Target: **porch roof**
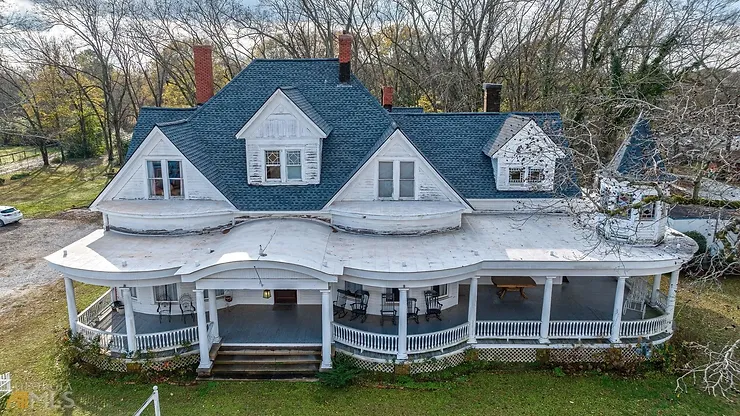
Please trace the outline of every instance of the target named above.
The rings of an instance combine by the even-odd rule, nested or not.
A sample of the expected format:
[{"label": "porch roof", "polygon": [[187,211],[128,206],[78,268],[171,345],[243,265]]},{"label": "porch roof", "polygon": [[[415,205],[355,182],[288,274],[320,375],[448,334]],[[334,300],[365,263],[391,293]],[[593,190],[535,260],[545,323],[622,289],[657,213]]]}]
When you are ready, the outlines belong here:
[{"label": "porch roof", "polygon": [[321,221],[292,218],[252,220],[236,226],[227,233],[213,232],[197,235],[163,236],[129,235],[99,230],[46,257],[54,266],[74,276],[82,272],[112,273],[153,272],[171,271],[170,275],[203,277],[230,265],[265,267],[298,267],[328,275],[344,275],[391,280],[407,279],[414,273],[420,273],[419,279],[429,279],[431,275],[449,272],[448,276],[480,270],[482,275],[491,269],[532,269],[538,267],[556,269],[576,268],[589,270],[604,269],[603,274],[619,274],[620,269],[630,270],[643,269],[648,273],[674,270],[691,257],[695,247],[693,241],[679,233],[670,231],[662,243],[654,247],[619,245],[602,240],[592,229],[579,227],[573,217],[561,215],[489,214],[464,215],[461,229],[443,233],[414,236],[365,235],[337,231]]}]

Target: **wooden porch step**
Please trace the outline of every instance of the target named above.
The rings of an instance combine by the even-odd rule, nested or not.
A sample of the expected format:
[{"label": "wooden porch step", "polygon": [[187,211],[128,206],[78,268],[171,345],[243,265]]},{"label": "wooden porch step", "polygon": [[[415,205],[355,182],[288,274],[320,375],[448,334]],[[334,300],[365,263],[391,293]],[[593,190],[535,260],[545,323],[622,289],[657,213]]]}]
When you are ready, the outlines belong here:
[{"label": "wooden porch step", "polygon": [[226,365],[231,364],[272,364],[279,365],[302,364],[320,364],[321,360],[321,357],[316,355],[304,355],[300,356],[296,355],[288,356],[230,356],[220,356],[215,359],[215,364],[222,364]]},{"label": "wooden porch step", "polygon": [[321,359],[321,347],[311,346],[288,346],[284,348],[268,346],[255,346],[221,345],[216,354],[211,372],[211,376],[198,379],[219,380],[261,380],[265,379],[298,380],[313,379],[319,370]]},{"label": "wooden porch step", "polygon": [[270,350],[266,349],[262,350],[258,349],[226,349],[222,346],[217,355],[230,356],[228,355],[235,356],[295,356],[319,354],[321,353],[320,349],[310,350],[297,350],[293,349],[285,350]]}]

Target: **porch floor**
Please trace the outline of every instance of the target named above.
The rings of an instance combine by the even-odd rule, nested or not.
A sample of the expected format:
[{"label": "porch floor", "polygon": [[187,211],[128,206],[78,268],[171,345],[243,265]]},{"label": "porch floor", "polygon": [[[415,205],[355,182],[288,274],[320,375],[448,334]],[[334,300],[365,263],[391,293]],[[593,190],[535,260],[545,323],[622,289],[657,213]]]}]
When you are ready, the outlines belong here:
[{"label": "porch floor", "polygon": [[[290,344],[321,344],[321,305],[235,305],[218,311],[220,334],[224,343]],[[561,285],[554,285],[552,296],[551,320],[611,320],[617,279],[606,277],[570,277]],[[509,292],[502,300],[496,295],[497,289],[480,278],[477,308],[477,320],[540,320],[544,286],[526,289],[527,299],[522,299],[517,292]],[[457,305],[443,311],[441,321],[431,317],[428,323],[423,316],[425,309],[423,299],[419,299],[419,324],[409,321],[408,334],[430,333],[456,326],[467,322],[469,285],[460,285]],[[190,316],[173,315],[169,319],[163,316],[161,324],[158,315],[135,313],[135,318],[137,333],[153,333],[197,325]],[[399,329],[387,319],[381,326],[379,316],[369,314],[364,324],[358,319],[350,321],[351,311],[344,318],[334,318],[340,324],[370,332],[389,334],[396,334]],[[125,334],[125,323],[123,315],[112,312],[97,327]],[[642,319],[638,312],[629,310],[622,316],[625,321]],[[645,319],[660,316],[660,311],[647,306]]]}]

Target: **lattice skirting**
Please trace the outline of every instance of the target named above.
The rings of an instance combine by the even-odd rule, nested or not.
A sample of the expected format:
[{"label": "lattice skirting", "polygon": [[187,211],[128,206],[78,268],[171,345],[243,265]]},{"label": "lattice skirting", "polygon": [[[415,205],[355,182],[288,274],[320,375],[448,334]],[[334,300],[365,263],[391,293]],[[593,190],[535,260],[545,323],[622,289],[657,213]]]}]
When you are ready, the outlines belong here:
[{"label": "lattice skirting", "polygon": [[101,370],[107,371],[122,372],[127,372],[127,368],[126,364],[123,360],[99,354],[91,353],[85,353],[80,356],[82,361],[92,365]]},{"label": "lattice skirting", "polygon": [[465,360],[466,354],[465,350],[460,350],[446,356],[438,358],[433,358],[410,362],[410,373],[413,374],[433,372],[439,371],[462,364]]},{"label": "lattice skirting", "polygon": [[531,348],[481,348],[476,350],[478,354],[478,359],[484,361],[518,363],[535,362],[537,358],[537,349]]},{"label": "lattice skirting", "polygon": [[103,355],[92,353],[86,353],[81,355],[81,360],[101,370],[119,372],[142,371],[152,371],[156,372],[163,371],[169,371],[189,366],[199,362],[199,354],[197,353],[190,353],[164,359],[138,360],[115,358]]},{"label": "lattice skirting", "polygon": [[645,356],[639,348],[614,348],[610,349],[588,348],[571,348],[569,349],[555,349],[549,350],[549,361],[553,363],[594,363],[607,361],[612,354],[619,354],[621,357],[621,361],[628,362],[640,362],[645,360]]},{"label": "lattice skirting", "polygon": [[335,354],[341,354],[347,357],[352,365],[365,371],[378,372],[393,373],[395,368],[394,363],[390,362],[381,362],[370,359],[363,358],[346,352],[337,350]]}]

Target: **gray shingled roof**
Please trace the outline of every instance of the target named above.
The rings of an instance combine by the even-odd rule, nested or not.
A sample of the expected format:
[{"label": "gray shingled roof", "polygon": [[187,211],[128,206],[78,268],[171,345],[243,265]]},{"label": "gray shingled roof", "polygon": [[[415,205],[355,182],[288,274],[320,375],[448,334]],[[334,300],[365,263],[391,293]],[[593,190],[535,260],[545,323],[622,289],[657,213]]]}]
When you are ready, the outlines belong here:
[{"label": "gray shingled roof", "polygon": [[628,135],[618,149],[611,161],[607,164],[606,169],[627,178],[638,180],[655,181],[669,181],[675,179],[667,170],[662,159],[657,143],[651,130],[649,120],[641,113],[632,127]]},{"label": "gray shingled roof", "polygon": [[311,105],[296,88],[290,87],[280,87],[281,91],[307,116],[327,135],[331,132],[332,128]]},{"label": "gray shingled roof", "polygon": [[506,118],[497,135],[492,137],[483,147],[483,151],[487,156],[491,157],[514,136],[526,126],[533,119],[531,118],[514,114]]}]

